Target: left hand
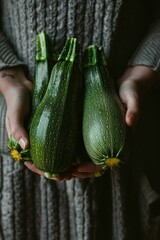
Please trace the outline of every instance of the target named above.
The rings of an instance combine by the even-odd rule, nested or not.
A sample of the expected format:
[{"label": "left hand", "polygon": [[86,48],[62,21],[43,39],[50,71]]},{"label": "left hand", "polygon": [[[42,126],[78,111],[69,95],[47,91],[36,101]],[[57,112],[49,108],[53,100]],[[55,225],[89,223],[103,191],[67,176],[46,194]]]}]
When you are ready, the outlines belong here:
[{"label": "left hand", "polygon": [[126,115],[125,120],[127,125],[130,126],[134,126],[138,120],[140,113],[140,109],[142,104],[143,98],[145,95],[154,85],[159,79],[159,78],[155,71],[153,71],[150,67],[144,66],[134,66],[136,67],[131,67],[127,68],[123,75],[121,77],[118,81],[118,88],[119,96],[122,102],[126,108]]}]

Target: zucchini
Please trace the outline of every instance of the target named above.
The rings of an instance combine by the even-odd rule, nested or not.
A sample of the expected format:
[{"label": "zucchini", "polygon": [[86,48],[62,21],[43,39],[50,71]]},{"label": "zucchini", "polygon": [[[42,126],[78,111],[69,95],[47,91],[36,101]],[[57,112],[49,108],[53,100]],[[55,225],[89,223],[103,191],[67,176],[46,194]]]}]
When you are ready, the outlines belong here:
[{"label": "zucchini", "polygon": [[125,110],[123,105],[118,97],[111,77],[108,72],[107,65],[106,57],[102,48],[92,45],[85,49],[84,54],[84,66],[85,88],[83,114],[83,138],[85,147],[88,154],[91,159],[95,164],[100,166],[104,169],[108,168],[112,168],[118,166],[121,161],[122,156],[124,152],[126,140],[127,132],[127,127],[125,121]]},{"label": "zucchini", "polygon": [[30,129],[30,151],[32,160],[37,167],[48,174],[53,174],[53,175],[61,173],[69,169],[76,157],[77,152],[80,126],[79,123],[79,87],[80,77],[78,61],[79,50],[77,38],[68,38],[64,47],[56,63],[53,68],[48,86],[45,94],[32,119]]},{"label": "zucchini", "polygon": [[35,78],[33,90],[32,99],[32,116],[33,116],[43,97],[46,91],[48,84],[51,72],[51,71],[56,60],[56,55],[54,51],[53,47],[49,38],[45,33],[45,32],[42,31],[41,33],[36,35],[36,61],[35,74]]}]

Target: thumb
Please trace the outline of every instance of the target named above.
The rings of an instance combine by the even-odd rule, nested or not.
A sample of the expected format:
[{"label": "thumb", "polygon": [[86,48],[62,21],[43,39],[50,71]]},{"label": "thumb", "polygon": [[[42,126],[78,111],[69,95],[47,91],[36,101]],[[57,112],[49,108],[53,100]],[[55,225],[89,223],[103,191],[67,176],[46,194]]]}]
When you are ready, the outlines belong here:
[{"label": "thumb", "polygon": [[25,126],[25,123],[27,119],[28,121],[27,117],[28,109],[27,111],[23,111],[22,107],[17,104],[17,106],[15,105],[8,108],[6,115],[6,127],[8,134],[9,138],[12,135],[15,139],[20,145],[23,148],[21,149],[25,149],[29,148],[29,139],[28,134],[24,126]]},{"label": "thumb", "polygon": [[133,92],[128,92],[126,95],[125,100],[124,102],[127,109],[125,119],[126,123],[128,126],[132,126],[135,125],[138,120],[140,113],[140,102],[139,98],[137,94]]}]

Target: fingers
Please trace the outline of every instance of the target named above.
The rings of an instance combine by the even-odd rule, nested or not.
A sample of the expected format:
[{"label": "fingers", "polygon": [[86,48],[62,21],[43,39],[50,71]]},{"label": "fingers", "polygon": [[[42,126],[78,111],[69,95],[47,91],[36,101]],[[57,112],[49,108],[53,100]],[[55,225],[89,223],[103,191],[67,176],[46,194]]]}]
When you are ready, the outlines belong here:
[{"label": "fingers", "polygon": [[23,150],[29,148],[29,138],[26,129],[24,128],[25,116],[21,115],[21,113],[17,113],[13,114],[12,113],[8,113],[6,116],[6,126],[9,138],[12,135],[19,143]]},{"label": "fingers", "polygon": [[138,88],[138,87],[135,82],[125,81],[120,85],[119,90],[119,96],[126,109],[126,113],[125,118],[126,123],[128,126],[132,126],[136,125],[137,122],[139,118],[140,112],[140,108],[141,102],[142,97]]},{"label": "fingers", "polygon": [[96,175],[98,176],[99,174],[97,173],[102,171],[102,170],[100,166],[98,166],[91,162],[84,162],[86,163],[82,163],[75,166],[74,167],[72,171],[72,176],[80,178],[86,178],[95,177]]},{"label": "fingers", "polygon": [[96,172],[101,170],[101,167],[96,165],[92,162],[84,162],[86,163],[81,163],[77,165],[74,166],[73,170],[78,171],[76,172],[81,172],[88,173],[86,172],[91,173]]},{"label": "fingers", "polygon": [[93,163],[92,162],[82,163],[79,164],[74,166],[73,168],[66,172],[62,173],[57,176],[53,177],[50,177],[50,174],[48,174],[42,171],[35,166],[32,162],[27,162],[27,161],[24,163],[27,168],[36,173],[49,179],[59,181],[70,180],[73,178],[80,178],[82,179],[94,177],[99,177],[103,175],[104,173],[104,171],[102,171],[101,167],[97,166]]},{"label": "fingers", "polygon": [[7,127],[8,136],[12,135],[20,144],[23,150],[29,148],[29,139],[25,126],[28,120],[29,111],[30,105],[30,94],[27,88],[21,85],[17,87],[9,90],[8,89],[8,93],[6,95],[7,110],[6,117],[6,129]]},{"label": "fingers", "polygon": [[30,162],[26,162],[28,161],[24,162],[25,166],[30,170],[33,172],[38,174],[42,176],[47,178],[47,179],[59,181],[68,180],[72,179],[73,177],[71,174],[71,172],[69,172],[62,174],[56,176],[56,173],[54,177],[51,177],[49,176],[53,174],[50,174],[46,173],[37,168],[34,163]]},{"label": "fingers", "polygon": [[126,99],[125,104],[127,109],[125,119],[126,123],[128,126],[132,126],[136,124],[139,118],[140,112],[140,105],[139,101],[140,102],[138,97],[137,94],[130,92],[129,91],[126,95]]},{"label": "fingers", "polygon": [[9,121],[9,119],[6,124],[7,129],[9,138],[12,135],[14,138],[20,145],[23,150],[26,149],[30,148],[29,147],[29,139],[26,129],[21,125],[17,124],[17,127],[16,125],[12,127],[11,126],[7,127],[9,126],[7,125],[11,125]]},{"label": "fingers", "polygon": [[24,162],[25,166],[33,172],[34,172],[42,176],[45,176],[44,172],[37,168],[32,162],[26,162],[28,161]]}]

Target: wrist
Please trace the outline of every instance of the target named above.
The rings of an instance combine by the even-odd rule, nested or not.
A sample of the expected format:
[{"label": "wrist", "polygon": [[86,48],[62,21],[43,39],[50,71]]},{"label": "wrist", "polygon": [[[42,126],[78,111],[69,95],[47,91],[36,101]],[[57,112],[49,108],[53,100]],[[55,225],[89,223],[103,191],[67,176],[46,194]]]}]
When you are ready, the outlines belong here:
[{"label": "wrist", "polygon": [[4,70],[0,72],[0,90],[4,96],[6,95],[9,90],[10,92],[10,90],[15,88],[20,85],[20,84],[15,77],[14,73],[10,71],[6,70]]},{"label": "wrist", "polygon": [[17,66],[19,67],[13,67],[7,68],[0,70],[0,90],[4,96],[9,90],[19,87],[21,87],[24,81],[25,83],[26,79],[23,69],[24,68]]},{"label": "wrist", "polygon": [[134,84],[135,84],[144,90],[148,90],[153,87],[156,83],[157,82],[159,81],[159,77],[157,73],[150,67],[141,65],[138,65],[134,66],[128,67],[124,73],[118,81],[117,83],[119,87],[126,83],[127,82]]}]

